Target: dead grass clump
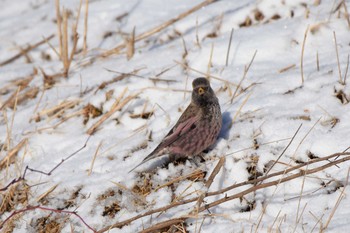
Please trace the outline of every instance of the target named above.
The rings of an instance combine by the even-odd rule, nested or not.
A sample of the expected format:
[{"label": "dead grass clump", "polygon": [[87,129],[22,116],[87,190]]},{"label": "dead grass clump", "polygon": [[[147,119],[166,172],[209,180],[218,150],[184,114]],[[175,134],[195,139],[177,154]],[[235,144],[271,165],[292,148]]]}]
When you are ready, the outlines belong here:
[{"label": "dead grass clump", "polygon": [[252,154],[247,162],[248,165],[247,168],[246,168],[250,176],[249,176],[248,180],[253,180],[263,175],[264,174],[257,169],[257,165],[259,160],[259,156],[255,154],[253,156]]},{"label": "dead grass clump", "polygon": [[243,197],[239,199],[241,200],[240,201],[241,203],[246,202],[246,204],[238,211],[242,213],[245,212],[249,212],[253,211],[256,207],[256,202],[255,200],[249,201],[245,198]]},{"label": "dead grass clump", "polygon": [[83,122],[84,126],[88,122],[90,118],[95,118],[101,116],[103,111],[101,110],[103,109],[100,109],[89,103],[89,104],[84,107],[83,110],[84,121]]},{"label": "dead grass clump", "polygon": [[5,192],[1,192],[0,195],[1,204],[0,205],[0,215],[4,214],[2,213],[13,211],[18,204],[26,205],[28,201],[28,198],[30,189],[28,185],[23,181],[22,181],[13,185]]},{"label": "dead grass clump", "polygon": [[80,193],[83,187],[81,185],[80,187],[76,187],[78,188],[71,194],[70,198],[64,201],[64,209],[68,209],[68,208],[76,206],[78,197],[82,194]]},{"label": "dead grass clump", "polygon": [[257,8],[254,12],[254,17],[256,21],[262,21],[265,17],[263,13],[258,9]]},{"label": "dead grass clump", "polygon": [[152,111],[148,111],[150,112],[145,112],[138,114],[132,114],[128,115],[131,117],[129,118],[135,119],[139,118],[144,119],[148,119],[152,116],[154,112]]},{"label": "dead grass clump", "polygon": [[115,201],[110,205],[108,205],[104,207],[104,212],[103,210],[102,216],[107,216],[111,218],[114,218],[117,213],[121,210],[121,208],[118,202],[119,201]]},{"label": "dead grass clump", "polygon": [[344,94],[343,90],[339,89],[341,90],[336,90],[335,88],[334,93],[335,91],[335,97],[339,99],[342,104],[346,104],[349,103],[349,100],[345,93]]},{"label": "dead grass clump", "polygon": [[51,214],[47,215],[47,216],[39,218],[36,220],[32,220],[31,225],[35,227],[36,232],[41,233],[60,233],[63,227],[63,224],[58,222],[57,219],[53,218]]},{"label": "dead grass clump", "polygon": [[[110,197],[112,197],[116,195],[117,191],[112,189],[110,189],[106,191],[97,197],[97,198],[98,201],[102,201]],[[122,194],[121,191],[120,192],[119,190],[120,194]]]},{"label": "dead grass clump", "polygon": [[104,211],[103,209],[102,215],[103,217],[107,216],[111,218],[114,218],[117,213],[122,209],[120,205],[120,202],[117,200],[116,199],[124,193],[121,190],[117,189],[109,189],[97,197],[97,201],[102,202],[101,204],[104,206]]},{"label": "dead grass clump", "polygon": [[241,23],[240,22],[239,27],[248,27],[252,25],[252,21],[250,17],[248,15],[245,20]]},{"label": "dead grass clump", "polygon": [[132,190],[134,193],[139,195],[145,197],[150,194],[153,188],[152,187],[152,183],[151,179],[144,177],[144,179],[133,187]]}]

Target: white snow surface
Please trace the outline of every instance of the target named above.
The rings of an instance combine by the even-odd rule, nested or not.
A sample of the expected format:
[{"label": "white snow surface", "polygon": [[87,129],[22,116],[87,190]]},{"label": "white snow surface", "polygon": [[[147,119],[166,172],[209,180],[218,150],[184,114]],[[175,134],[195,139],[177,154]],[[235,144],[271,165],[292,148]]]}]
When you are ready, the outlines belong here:
[{"label": "white snow surface", "polygon": [[[66,158],[49,176],[38,172],[26,171],[25,182],[29,187],[27,202],[19,203],[0,214],[0,224],[16,211],[35,206],[74,211],[90,226],[96,230],[177,201],[190,199],[208,191],[216,191],[249,179],[249,168],[253,164],[258,172],[264,174],[268,165],[277,160],[269,174],[309,161],[311,155],[323,157],[346,150],[350,145],[350,103],[350,88],[346,79],[350,45],[348,14],[350,1],[330,0],[311,1],[277,0],[217,1],[198,10],[145,39],[135,43],[135,55],[128,61],[124,48],[120,53],[105,57],[99,55],[125,42],[134,28],[136,35],[146,32],[190,9],[202,1],[168,0],[129,0],[89,0],[87,54],[82,53],[85,9],[84,0],[78,26],[79,40],[68,78],[59,77],[51,88],[44,88],[42,69],[48,76],[61,72],[64,66],[53,49],[59,50],[55,1],[41,0],[2,0],[0,4],[0,63],[17,54],[22,49],[54,34],[53,39],[28,52],[31,63],[23,56],[16,60],[0,67],[0,146],[0,161],[5,161],[14,147],[23,140],[27,140],[11,162],[0,168],[0,189],[22,175],[26,167],[47,173]],[[255,191],[194,215],[190,212],[196,208],[196,201],[140,218],[120,228],[111,228],[109,232],[137,232],[169,219],[186,216],[185,227],[188,232],[344,232],[349,229],[350,209],[348,173],[350,162],[344,162],[318,172]],[[158,144],[175,123],[190,101],[191,82],[194,78],[210,74],[211,84],[219,99],[223,116],[223,128],[216,143],[205,156],[199,167],[191,160],[156,168],[153,173],[140,173],[157,162],[148,162],[129,174],[132,168],[143,160]],[[39,232],[39,219],[44,218],[61,224],[60,232],[88,232],[92,231],[75,215],[37,209],[23,212],[13,223],[13,232]],[[123,98],[140,93],[101,124],[82,150],[68,157],[83,146],[89,136],[86,131],[102,117],[90,118],[85,125],[82,113],[65,120],[91,103],[106,114],[123,92]],[[6,100],[36,86],[39,91],[35,97],[19,101],[15,108],[8,107]],[[79,1],[61,0],[60,6],[70,10],[69,33],[76,18]],[[249,184],[203,199],[206,204],[254,187]],[[205,184],[221,156],[226,157],[225,163],[208,190]],[[170,185],[165,183],[195,171],[199,168],[206,173],[204,179],[183,179]],[[66,101],[78,101],[73,107],[47,115],[46,112]],[[138,72],[99,89],[100,84],[134,71]],[[143,196],[135,191],[135,185],[141,186],[149,182],[150,191]],[[14,82],[32,76],[32,80],[23,91]],[[324,161],[295,170],[293,174],[329,163]],[[13,184],[0,192],[0,204],[4,202]],[[105,213],[115,202],[121,208],[111,215]],[[340,83],[334,32],[336,38],[341,76],[345,83]],[[154,112],[149,118],[133,117],[144,112]],[[226,59],[232,28],[234,31],[227,64]],[[44,198],[39,198],[57,184]],[[241,27],[250,18],[251,24]],[[300,129],[292,141],[293,136],[301,124]],[[290,141],[290,146],[283,152]]]}]

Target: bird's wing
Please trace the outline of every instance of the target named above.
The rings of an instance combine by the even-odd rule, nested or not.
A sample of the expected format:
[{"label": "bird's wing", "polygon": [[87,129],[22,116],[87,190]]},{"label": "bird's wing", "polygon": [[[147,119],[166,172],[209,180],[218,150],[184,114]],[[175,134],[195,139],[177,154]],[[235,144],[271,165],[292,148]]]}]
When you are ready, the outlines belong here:
[{"label": "bird's wing", "polygon": [[183,113],[175,125],[168,133],[162,141],[154,150],[151,154],[154,154],[160,151],[166,147],[170,145],[180,138],[180,137],[196,127],[196,125],[200,117],[199,118],[198,110],[194,105],[190,104]]},{"label": "bird's wing", "polygon": [[187,133],[195,128],[197,123],[200,118],[193,105],[189,105],[187,109],[185,111],[181,116],[175,126],[171,129],[167,135],[157,147],[139,164],[131,170],[129,172],[133,171],[135,169],[144,163],[156,157],[158,152],[170,145]]}]

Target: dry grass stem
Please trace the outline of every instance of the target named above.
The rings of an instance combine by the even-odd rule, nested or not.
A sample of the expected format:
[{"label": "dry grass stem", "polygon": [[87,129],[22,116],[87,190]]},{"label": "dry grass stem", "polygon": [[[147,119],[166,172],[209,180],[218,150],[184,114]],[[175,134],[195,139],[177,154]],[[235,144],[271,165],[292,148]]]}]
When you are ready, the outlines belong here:
[{"label": "dry grass stem", "polygon": [[346,81],[349,67],[349,63],[350,61],[349,60],[350,58],[348,53],[347,60],[346,71],[345,72],[343,81],[344,85],[346,85]]},{"label": "dry grass stem", "polygon": [[84,23],[84,27],[83,44],[83,53],[86,54],[87,52],[87,40],[88,24],[88,12],[89,4],[89,0],[85,0],[85,12]]},{"label": "dry grass stem", "polygon": [[232,41],[234,31],[233,27],[231,30],[228,46],[226,56],[226,63],[225,61],[226,68],[228,65],[228,63],[230,51],[231,47]]},{"label": "dry grass stem", "polygon": [[342,1],[345,12],[345,16],[349,29],[350,27],[350,22],[349,15],[346,4],[346,1]]},{"label": "dry grass stem", "polygon": [[338,48],[336,34],[334,30],[333,32],[334,41],[335,45],[336,55],[338,68],[339,78],[339,83],[344,85],[343,80],[342,82],[342,77],[340,64],[339,57]]},{"label": "dry grass stem", "polygon": [[295,151],[294,152],[292,157],[296,157],[295,156],[298,150],[306,138],[311,132],[319,122],[320,121],[322,117],[320,117],[313,125],[305,135],[299,143]]},{"label": "dry grass stem", "polygon": [[200,49],[201,47],[201,45],[199,40],[198,31],[198,17],[196,17],[196,44],[197,44]]},{"label": "dry grass stem", "polygon": [[335,213],[335,212],[339,206],[341,201],[342,201],[345,196],[345,190],[348,184],[350,171],[350,168],[348,168],[348,170],[346,180],[344,184],[344,186],[333,208],[327,221],[324,225],[322,229],[322,232],[324,232],[328,227]]},{"label": "dry grass stem", "polygon": [[205,77],[208,79],[210,78],[210,70],[212,66],[212,60],[214,48],[214,43],[212,43],[211,48],[209,59],[207,67],[207,72]]},{"label": "dry grass stem", "polygon": [[102,145],[102,140],[98,145],[93,157],[90,168],[88,172],[88,176],[90,176],[92,172],[94,164],[95,161],[98,154],[99,150]]},{"label": "dry grass stem", "polygon": [[301,75],[301,80],[303,86],[304,80],[304,66],[303,68],[304,61],[304,53],[306,40],[309,29],[309,25],[308,25],[305,31],[304,36],[303,42],[302,44],[301,59],[300,63]]},{"label": "dry grass stem", "polygon": [[[186,17],[196,11],[212,3],[218,1],[216,0],[206,0],[190,9],[180,14],[176,17],[165,22],[155,27],[150,30],[143,33],[135,37],[135,42],[137,42],[144,39],[149,37],[161,31],[169,26]],[[102,56],[105,57],[118,53],[127,46],[124,42],[114,48],[103,53]]]},{"label": "dry grass stem", "polygon": [[238,96],[237,94],[239,90],[242,90],[241,86],[243,82],[247,76],[247,74],[251,66],[252,65],[257,53],[257,50],[255,50],[254,54],[251,59],[249,64],[247,65],[249,66],[245,66],[243,75],[234,92],[231,99],[231,103],[233,102],[234,98]]},{"label": "dry grass stem", "polygon": [[[205,187],[206,187],[208,191],[210,187],[215,178],[223,166],[225,162],[225,157],[221,157],[218,162],[213,171],[209,177],[206,183],[205,182]],[[196,207],[192,212],[192,214],[198,214],[198,211],[201,206],[206,195],[204,194],[206,193],[202,193],[199,197],[197,202]]]},{"label": "dry grass stem", "polygon": [[152,226],[152,227],[145,229],[139,232],[142,233],[147,233],[160,232],[159,230],[169,227],[174,225],[181,224],[185,221],[186,218],[184,216],[183,218],[179,218],[173,219],[166,221],[162,222]]},{"label": "dry grass stem", "polygon": [[285,152],[289,147],[294,140],[295,138],[302,126],[302,124],[300,124],[298,128],[287,145],[277,159],[278,160],[275,160],[271,167],[266,171],[265,176],[269,175],[268,174],[277,163]]},{"label": "dry grass stem", "polygon": [[196,176],[203,173],[202,172],[202,171],[198,169],[194,171],[189,174],[178,177],[155,188],[155,192],[164,187],[170,186],[171,185],[175,183],[177,183],[190,177]]},{"label": "dry grass stem", "polygon": [[[300,192],[297,208],[296,217],[295,221],[294,228],[293,232],[295,232],[299,223],[300,219],[302,215],[302,212],[299,217],[299,211],[301,202],[303,195],[304,188],[305,184],[306,175],[304,175],[303,178],[301,187]],[[305,167],[307,168],[303,171],[306,173],[308,168],[308,166]]]},{"label": "dry grass stem", "polygon": [[60,51],[59,55],[63,65],[63,73],[65,77],[68,77],[69,70],[75,54],[77,48],[77,44],[79,37],[77,31],[78,23],[79,21],[82,4],[82,0],[80,0],[77,17],[72,29],[73,33],[73,42],[72,47],[70,53],[68,47],[69,47],[68,36],[68,10],[64,9],[63,8],[62,17],[61,15],[60,4],[60,0],[56,0],[56,12],[58,32],[59,39],[60,45]]},{"label": "dry grass stem", "polygon": [[37,197],[36,202],[40,202],[41,200],[45,198],[57,188],[59,184],[57,184],[55,185],[50,188],[45,192]]},{"label": "dry grass stem", "polygon": [[278,73],[282,73],[287,71],[295,67],[296,65],[297,64],[292,64],[279,70]]},{"label": "dry grass stem", "polygon": [[22,139],[15,147],[11,149],[8,153],[0,162],[0,170],[1,170],[6,167],[7,167],[16,160],[14,158],[22,148],[28,141],[28,139],[26,138],[24,139]]},{"label": "dry grass stem", "polygon": [[229,128],[231,128],[233,125],[236,119],[241,112],[241,111],[243,107],[247,102],[252,94],[252,93],[253,92],[249,93],[245,99],[243,101],[239,108],[236,112],[230,124]]},{"label": "dry grass stem", "polygon": [[129,60],[133,57],[135,50],[135,32],[136,28],[134,27],[132,32],[130,36],[127,38],[126,43],[126,50],[127,60]]},{"label": "dry grass stem", "polygon": [[319,58],[319,54],[317,50],[316,57],[316,63],[317,71],[320,71]]},{"label": "dry grass stem", "polygon": [[[187,65],[175,60],[175,64],[176,63],[182,66],[187,69],[191,70],[201,75],[205,76],[207,75],[206,73],[195,69]],[[237,88],[238,85],[234,83],[223,79],[213,75],[210,75],[210,79],[211,78],[221,81],[225,83],[227,83],[233,86],[236,86]]]}]

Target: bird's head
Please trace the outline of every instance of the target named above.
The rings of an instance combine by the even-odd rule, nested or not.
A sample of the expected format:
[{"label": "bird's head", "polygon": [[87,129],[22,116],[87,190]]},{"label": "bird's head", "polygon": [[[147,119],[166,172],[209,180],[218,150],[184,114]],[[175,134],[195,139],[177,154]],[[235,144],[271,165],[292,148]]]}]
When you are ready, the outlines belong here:
[{"label": "bird's head", "polygon": [[210,86],[210,85],[209,81],[205,78],[201,77],[202,78],[196,78],[192,83],[193,88],[192,95],[192,101],[197,105],[202,106],[212,102],[217,101],[217,99],[214,92]]}]

